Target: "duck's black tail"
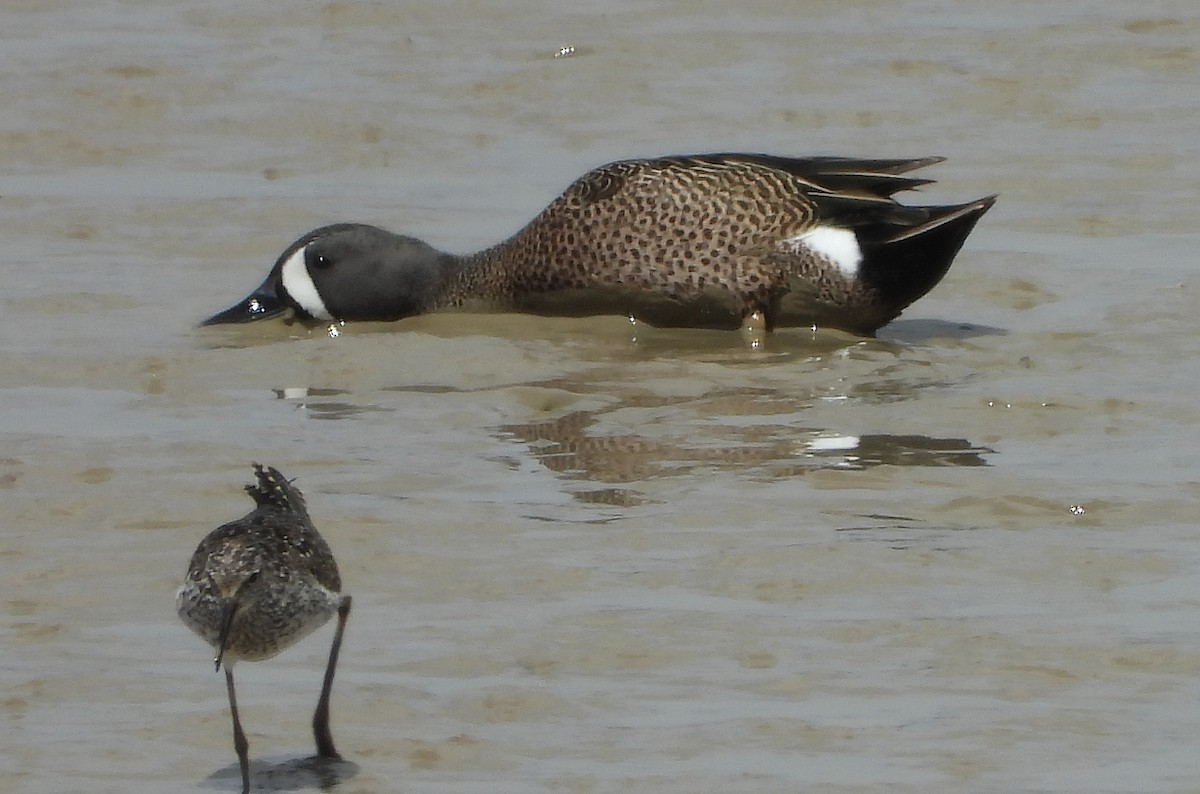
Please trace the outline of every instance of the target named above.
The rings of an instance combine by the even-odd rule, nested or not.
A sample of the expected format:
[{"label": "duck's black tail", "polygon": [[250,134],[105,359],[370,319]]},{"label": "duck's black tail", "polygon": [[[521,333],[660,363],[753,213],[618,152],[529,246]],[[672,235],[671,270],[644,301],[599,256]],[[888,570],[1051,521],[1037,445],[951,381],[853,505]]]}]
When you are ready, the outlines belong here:
[{"label": "duck's black tail", "polygon": [[944,276],[976,223],[995,202],[997,196],[989,196],[966,204],[943,206],[913,206],[893,205],[887,208],[880,207],[876,218],[869,222],[856,224],[855,229],[864,255],[859,274],[864,282],[877,290],[898,315],[901,310],[930,291]]}]

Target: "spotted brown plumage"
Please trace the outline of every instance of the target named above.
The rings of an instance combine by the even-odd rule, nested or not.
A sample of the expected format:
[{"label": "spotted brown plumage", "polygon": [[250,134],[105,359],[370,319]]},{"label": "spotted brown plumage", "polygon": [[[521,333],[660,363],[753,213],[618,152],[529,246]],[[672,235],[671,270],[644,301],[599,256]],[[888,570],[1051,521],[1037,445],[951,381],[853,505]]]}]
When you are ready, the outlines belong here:
[{"label": "spotted brown plumage", "polygon": [[256,482],[245,487],[257,506],[253,511],[208,533],[192,555],[183,585],[178,592],[175,605],[182,621],[213,648],[216,670],[224,666],[244,793],[249,790],[248,747],[238,714],[233,678],[233,667],[238,660],[257,661],[272,657],[316,630],[336,614],[338,620],[313,725],[319,756],[339,759],[329,728],[329,699],[341,641],[351,606],[351,597],[341,593],[341,578],[331,550],[310,519],[303,496],[277,469],[254,464]]},{"label": "spotted brown plumage", "polygon": [[287,248],[263,284],[247,300],[206,320],[206,324],[244,321],[295,309],[300,315],[321,320],[389,320],[450,307],[505,309],[574,317],[619,312],[655,325],[735,328],[757,313],[769,327],[813,325],[871,334],[940,282],[974,225],[995,200],[990,197],[960,205],[930,206],[901,205],[893,195],[931,182],[905,175],[941,158],[877,160],[826,157],[795,158],[742,154],[710,154],[615,162],[586,173],[512,238],[472,255],[458,256],[438,251],[420,241],[361,224],[339,224],[312,231]]}]

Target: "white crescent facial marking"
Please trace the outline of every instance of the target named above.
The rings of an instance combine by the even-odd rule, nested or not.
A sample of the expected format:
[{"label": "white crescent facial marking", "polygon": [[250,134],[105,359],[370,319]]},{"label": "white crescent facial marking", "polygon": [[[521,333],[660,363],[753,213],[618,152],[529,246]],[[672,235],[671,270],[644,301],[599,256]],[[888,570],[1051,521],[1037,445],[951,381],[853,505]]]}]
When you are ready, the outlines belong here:
[{"label": "white crescent facial marking", "polygon": [[819,226],[787,239],[788,242],[805,247],[828,260],[847,278],[853,279],[857,277],[863,258],[862,251],[854,232],[848,229],[825,226]]},{"label": "white crescent facial marking", "polygon": [[332,320],[333,316],[326,307],[307,269],[305,261],[306,245],[293,253],[284,263],[281,269],[281,282],[283,290],[311,317],[321,320]]}]

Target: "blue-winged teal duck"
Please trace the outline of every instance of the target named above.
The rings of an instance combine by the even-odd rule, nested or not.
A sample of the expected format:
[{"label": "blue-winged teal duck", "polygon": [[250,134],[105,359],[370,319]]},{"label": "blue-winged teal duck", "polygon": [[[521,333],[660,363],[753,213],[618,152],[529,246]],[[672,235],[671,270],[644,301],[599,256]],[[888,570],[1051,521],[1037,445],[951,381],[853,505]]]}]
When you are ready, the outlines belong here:
[{"label": "blue-winged teal duck", "polygon": [[291,308],[302,318],[314,320],[391,320],[451,307],[511,310],[565,316],[624,314],[656,326],[738,328],[752,315],[760,315],[767,328],[814,325],[870,335],[939,283],[978,219],[994,204],[994,196],[959,205],[907,207],[892,199],[895,193],[932,182],[905,175],[943,158],[876,160],[828,157],[790,158],[756,154],[707,154],[614,162],[585,174],[514,237],[478,253],[461,256],[441,252],[414,238],[362,224],[337,224],[316,229],[289,245],[263,283],[242,302],[205,320],[204,324],[243,322],[277,315]]},{"label": "blue-winged teal duck", "polygon": [[204,538],[190,560],[185,583],[176,596],[177,613],[186,625],[214,648],[217,671],[223,664],[244,793],[249,791],[248,745],[238,714],[232,669],[238,660],[256,661],[270,658],[316,630],[336,614],[338,619],[318,703],[312,722],[319,757],[339,759],[329,728],[329,699],[342,638],[351,607],[351,597],[341,593],[340,573],[330,548],[311,522],[302,494],[276,469],[254,465],[256,483],[245,486],[257,507],[244,517],[216,528]]}]

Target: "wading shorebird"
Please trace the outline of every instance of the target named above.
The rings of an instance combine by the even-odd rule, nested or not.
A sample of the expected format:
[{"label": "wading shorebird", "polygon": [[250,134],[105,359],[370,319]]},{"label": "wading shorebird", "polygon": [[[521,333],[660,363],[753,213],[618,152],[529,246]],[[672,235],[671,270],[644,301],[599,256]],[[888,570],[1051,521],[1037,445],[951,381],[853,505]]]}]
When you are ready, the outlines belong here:
[{"label": "wading shorebird", "polygon": [[233,726],[234,744],[240,766],[243,794],[249,791],[248,743],[238,715],[232,666],[239,660],[256,661],[271,658],[325,624],[336,612],[338,620],[318,702],[312,722],[319,757],[340,760],[329,727],[329,700],[343,633],[351,608],[351,595],[342,594],[339,570],[329,547],[310,520],[302,494],[276,469],[255,464],[256,482],[245,487],[257,506],[243,518],[221,525],[206,536],[192,556],[183,587],[177,592],[176,609],[184,624],[213,647],[215,670],[224,668]]},{"label": "wading shorebird", "polygon": [[244,322],[280,315],[290,309],[301,319],[316,321],[393,320],[442,309],[511,310],[558,316],[625,315],[654,326],[737,328],[751,320],[772,328],[790,326],[832,328],[870,336],[939,283],[977,221],[994,203],[995,195],[958,205],[908,206],[892,198],[895,193],[933,182],[905,174],[943,160],[938,157],[875,160],[834,157],[791,158],[759,154],[718,153],[620,161],[587,172],[512,238],[477,253],[460,256],[439,251],[419,240],[364,224],[344,223],[317,228],[295,241],[281,254],[264,282],[241,302],[204,320],[203,325]]}]

